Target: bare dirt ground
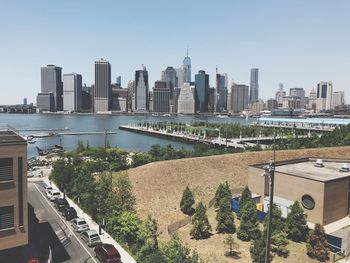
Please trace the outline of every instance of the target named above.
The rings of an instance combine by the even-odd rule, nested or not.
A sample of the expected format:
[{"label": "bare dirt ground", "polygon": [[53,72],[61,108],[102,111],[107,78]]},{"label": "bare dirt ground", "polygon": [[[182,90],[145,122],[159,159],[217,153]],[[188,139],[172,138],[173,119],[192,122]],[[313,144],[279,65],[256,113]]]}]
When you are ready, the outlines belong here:
[{"label": "bare dirt ground", "polygon": [[[272,157],[272,152],[268,151],[264,152],[252,152],[205,157],[184,159],[151,163],[146,165],[129,170],[129,177],[132,182],[137,201],[137,212],[141,218],[145,218],[149,213],[158,220],[161,240],[168,240],[167,226],[172,223],[184,217],[180,210],[179,205],[183,190],[188,186],[194,191],[196,201],[203,201],[207,206],[209,202],[214,196],[218,184],[227,181],[230,185],[233,193],[240,193],[241,189],[246,185],[248,172],[247,167],[252,164],[270,161]],[[224,237],[215,233],[214,229],[216,224],[215,219],[215,213],[212,207],[208,212],[213,228],[213,236],[206,240],[200,241],[195,241],[190,238],[189,233],[191,224],[182,228],[178,232],[182,240],[192,248],[196,248],[202,258],[206,259],[210,262],[250,262],[249,253],[249,243],[240,242],[241,259],[229,259],[223,256],[226,249],[223,244]],[[307,149],[283,151],[277,151],[276,160],[282,160],[304,157],[337,158],[350,158],[350,147],[335,147],[333,148],[327,148]],[[275,258],[274,262],[314,262],[305,255],[305,244],[294,244],[290,244],[291,256],[286,259]]]}]

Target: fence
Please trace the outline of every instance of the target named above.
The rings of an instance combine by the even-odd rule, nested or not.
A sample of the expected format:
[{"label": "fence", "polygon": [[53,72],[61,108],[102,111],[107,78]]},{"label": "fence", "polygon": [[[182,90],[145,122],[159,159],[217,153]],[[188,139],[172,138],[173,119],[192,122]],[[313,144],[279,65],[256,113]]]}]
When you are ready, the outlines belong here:
[{"label": "fence", "polygon": [[168,234],[172,234],[179,229],[184,226],[185,226],[191,222],[191,218],[192,217],[188,216],[187,217],[177,221],[173,223],[168,226]]}]

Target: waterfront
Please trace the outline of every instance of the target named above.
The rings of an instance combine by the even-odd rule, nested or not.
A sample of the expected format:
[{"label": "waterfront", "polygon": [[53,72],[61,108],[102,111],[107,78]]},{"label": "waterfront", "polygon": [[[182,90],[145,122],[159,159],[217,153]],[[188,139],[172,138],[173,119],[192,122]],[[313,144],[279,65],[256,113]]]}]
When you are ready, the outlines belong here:
[{"label": "waterfront", "polygon": [[[170,144],[177,149],[183,147],[186,149],[192,149],[192,145],[163,138],[153,137],[141,134],[137,134],[126,131],[118,130],[118,126],[138,122],[181,122],[190,124],[191,122],[200,121],[227,123],[239,123],[243,125],[248,125],[257,120],[255,119],[235,118],[231,117],[225,118],[201,116],[182,116],[158,117],[147,115],[138,116],[124,115],[111,116],[109,115],[56,115],[34,114],[0,114],[0,125],[9,125],[18,129],[62,129],[69,128],[71,132],[104,132],[106,129],[110,131],[114,131],[118,132],[107,136],[110,146],[115,146],[132,151],[148,151],[153,144],[159,144],[162,146]],[[36,145],[43,149],[52,147],[56,144],[61,145],[67,150],[72,150],[76,148],[78,141],[88,142],[92,146],[104,146],[104,135],[66,135],[64,136],[58,136],[39,138],[35,138],[36,144],[28,144],[28,159],[37,155]],[[42,132],[28,131],[22,131],[22,135],[40,134]]]}]

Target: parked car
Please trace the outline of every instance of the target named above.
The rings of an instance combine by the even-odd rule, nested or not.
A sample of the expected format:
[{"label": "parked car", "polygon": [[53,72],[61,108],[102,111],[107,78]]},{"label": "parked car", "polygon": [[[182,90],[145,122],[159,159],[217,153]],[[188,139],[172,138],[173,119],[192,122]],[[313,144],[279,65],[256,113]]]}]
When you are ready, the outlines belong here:
[{"label": "parked car", "polygon": [[60,192],[58,190],[52,189],[53,190],[48,190],[47,193],[47,197],[48,197],[50,201],[54,201],[55,199],[60,197]]},{"label": "parked car", "polygon": [[49,190],[53,190],[52,186],[50,185],[45,184],[43,187],[45,192],[47,193]]},{"label": "parked car", "polygon": [[95,246],[101,242],[100,238],[96,230],[87,230],[82,232],[81,235],[82,240],[90,247]]},{"label": "parked car", "polygon": [[72,207],[65,207],[62,212],[62,214],[65,218],[65,219],[69,221],[73,219],[78,218],[76,210]]},{"label": "parked car", "polygon": [[84,218],[74,218],[76,219],[72,219],[71,222],[73,229],[78,232],[81,232],[89,230],[89,227]]},{"label": "parked car", "polygon": [[97,244],[95,248],[94,247],[95,257],[98,258],[100,262],[105,263],[122,263],[121,261],[121,257],[118,251],[113,245],[104,243],[99,243],[101,244]]},{"label": "parked car", "polygon": [[64,198],[57,198],[54,200],[54,204],[55,206],[58,210],[58,211],[62,212],[63,211],[65,207],[69,207],[69,205],[68,201]]}]

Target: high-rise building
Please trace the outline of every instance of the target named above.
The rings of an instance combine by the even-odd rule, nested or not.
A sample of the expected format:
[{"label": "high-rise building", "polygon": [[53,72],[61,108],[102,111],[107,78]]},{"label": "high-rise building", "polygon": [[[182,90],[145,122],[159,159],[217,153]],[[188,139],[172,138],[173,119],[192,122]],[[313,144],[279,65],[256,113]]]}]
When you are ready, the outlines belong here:
[{"label": "high-rise building", "polygon": [[279,90],[276,92],[275,97],[276,100],[278,104],[278,107],[282,107],[283,101],[283,97],[287,96],[286,95],[286,92],[284,91],[283,84],[281,83],[279,83]]},{"label": "high-rise building", "polygon": [[208,100],[208,111],[210,112],[214,112],[216,108],[217,100],[217,96],[216,89],[214,87],[210,87],[209,89]]},{"label": "high-rise building", "polygon": [[145,66],[143,64],[141,70],[137,70],[135,74],[135,90],[134,94],[135,106],[135,111],[148,111],[149,109],[149,92],[148,75],[148,71],[147,71]]},{"label": "high-rise building", "polygon": [[316,111],[317,98],[317,94],[314,88],[312,88],[309,95],[308,106],[308,108],[314,110],[312,111]]},{"label": "high-rise building", "polygon": [[162,76],[161,80],[167,82],[167,87],[169,88],[170,92],[170,99],[173,100],[174,89],[176,86],[177,81],[177,77],[176,70],[172,67],[168,66],[165,70],[162,71]]},{"label": "high-rise building", "polygon": [[55,100],[54,93],[38,93],[36,100],[37,102],[37,108],[41,110],[41,111],[45,111],[54,112],[55,110]]},{"label": "high-rise building", "polygon": [[234,113],[238,113],[248,108],[249,98],[249,88],[247,85],[239,84],[233,84],[231,88],[231,94],[232,100],[231,105],[233,114]]},{"label": "high-rise building", "polygon": [[177,76],[178,74],[178,86],[180,87],[184,86],[183,85],[186,81],[186,67],[183,63],[177,71],[178,72]]},{"label": "high-rise building", "polygon": [[[45,67],[41,67],[41,93],[39,94],[43,94],[37,97],[42,98],[44,93],[46,97],[50,96],[49,93],[52,93],[54,98],[54,105],[50,107],[52,109],[49,111],[62,111],[63,109],[63,100],[62,95],[63,95],[62,72],[62,68],[54,65],[48,65]],[[38,109],[49,110],[44,108],[46,106],[41,104],[42,100],[40,98],[38,102],[37,100],[37,105]]]},{"label": "high-rise building", "polygon": [[[0,211],[0,251],[28,244],[28,223],[27,172],[27,141],[7,127],[2,127],[0,130]],[[9,259],[5,259],[2,255],[1,262],[19,262]]]},{"label": "high-rise building", "polygon": [[188,55],[188,49],[187,47],[187,52],[186,56],[183,61],[183,65],[185,66],[185,82],[191,82],[191,59]]},{"label": "high-rise building", "polygon": [[81,111],[82,107],[82,77],[80,74],[72,73],[70,74],[64,74],[63,77],[63,101],[64,111],[72,112],[76,112]]},{"label": "high-rise building", "polygon": [[333,108],[332,104],[333,88],[332,82],[328,81],[326,82],[321,82],[317,84],[317,92],[316,109],[318,112],[321,111],[325,111],[332,110]]},{"label": "high-rise building", "polygon": [[133,107],[133,102],[134,86],[134,82],[133,80],[129,80],[127,84],[128,96],[128,100],[127,98],[128,104],[128,111],[134,110]]},{"label": "high-rise building", "polygon": [[112,98],[111,75],[111,65],[108,61],[104,59],[100,59],[100,60],[95,62],[95,78],[94,101],[94,108],[95,112],[105,112],[110,110],[111,108],[112,102]]},{"label": "high-rise building", "polygon": [[222,74],[216,73],[216,92],[217,96],[216,107],[216,111],[221,112],[227,110],[227,95],[228,91],[227,84],[228,83],[227,74]]},{"label": "high-rise building", "polygon": [[170,82],[162,81],[156,81],[155,84],[153,91],[153,112],[168,113],[170,110],[170,90],[168,86]]},{"label": "high-rise building", "polygon": [[272,98],[268,100],[267,101],[267,108],[269,111],[273,111],[273,110],[278,108],[278,104],[276,99],[272,99]]},{"label": "high-rise building", "polygon": [[118,76],[116,79],[116,85],[120,87],[121,87],[121,76]]},{"label": "high-rise building", "polygon": [[257,68],[253,68],[251,69],[250,84],[250,102],[257,101],[259,98],[259,88],[258,79],[259,69]]},{"label": "high-rise building", "polygon": [[24,98],[23,101],[23,105],[25,105],[26,107],[27,103],[27,98]]},{"label": "high-rise building", "polygon": [[192,88],[190,85],[190,83],[184,83],[180,90],[180,92],[178,100],[178,111],[176,112],[183,114],[194,114],[195,112],[195,101],[193,93]]},{"label": "high-rise building", "polygon": [[204,70],[200,70],[195,76],[195,110],[201,112],[208,112],[208,106],[209,100],[208,102],[209,96],[209,76]]},{"label": "high-rise building", "polygon": [[305,101],[305,90],[302,88],[290,88],[290,96],[295,97],[299,97],[300,99],[300,108],[305,108],[306,104]]},{"label": "high-rise building", "polygon": [[334,91],[333,94],[333,100],[332,105],[333,103],[333,108],[337,106],[340,106],[345,105],[345,95],[344,91]]}]

